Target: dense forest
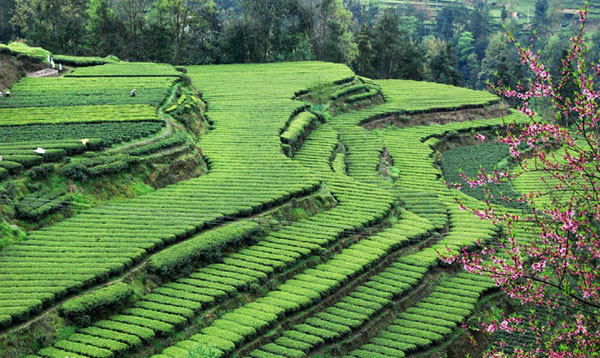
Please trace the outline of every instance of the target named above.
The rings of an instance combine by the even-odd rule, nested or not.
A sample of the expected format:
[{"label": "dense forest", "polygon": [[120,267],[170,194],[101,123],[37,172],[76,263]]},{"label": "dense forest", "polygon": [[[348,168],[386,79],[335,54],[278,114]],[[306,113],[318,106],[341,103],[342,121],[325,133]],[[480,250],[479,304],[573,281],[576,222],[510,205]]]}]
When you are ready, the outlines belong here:
[{"label": "dense forest", "polygon": [[[506,27],[524,44],[536,33],[535,47],[542,52],[545,62],[558,65],[565,54],[573,24],[577,19],[571,10],[584,4],[552,0],[539,0],[528,2],[525,8],[519,1],[482,1],[446,2],[434,7],[427,1],[404,3],[395,1],[392,7],[384,1],[343,0],[56,0],[1,0],[0,5],[0,42],[23,40],[31,45],[40,46],[56,53],[72,55],[114,55],[124,60],[164,62],[176,64],[192,64],[274,62],[296,60],[321,60],[348,64],[359,74],[375,78],[399,78],[432,81],[483,89],[487,80],[497,73],[505,83],[516,85],[525,75],[518,64],[516,51],[507,43],[504,33]],[[591,48],[590,56],[597,58],[599,49]],[[588,33],[595,39],[600,33],[594,29]]]}]

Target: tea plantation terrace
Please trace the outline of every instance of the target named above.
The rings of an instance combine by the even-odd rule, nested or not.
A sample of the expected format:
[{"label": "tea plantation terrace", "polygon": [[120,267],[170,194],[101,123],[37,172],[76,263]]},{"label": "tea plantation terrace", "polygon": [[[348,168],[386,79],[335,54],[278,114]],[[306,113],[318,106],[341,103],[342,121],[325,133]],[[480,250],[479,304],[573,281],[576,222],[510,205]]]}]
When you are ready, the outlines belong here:
[{"label": "tea plantation terrace", "polygon": [[[26,240],[0,250],[0,320],[5,328],[29,320],[64,298],[76,297],[60,307],[66,316],[98,301],[89,295],[78,296],[83,289],[105,283],[139,265],[162,280],[156,287],[120,308],[37,351],[26,358],[111,358],[147,353],[154,358],[184,358],[197,349],[209,349],[218,357],[400,357],[427,349],[448,339],[463,320],[472,315],[477,301],[494,286],[487,278],[456,272],[441,263],[439,252],[457,253],[463,246],[474,248],[478,240],[489,242],[497,238],[498,228],[461,209],[455,199],[474,207],[484,204],[445,185],[434,154],[436,144],[451,134],[500,129],[504,120],[522,120],[514,113],[507,118],[485,118],[444,124],[388,126],[370,132],[362,126],[376,120],[418,113],[488,108],[499,100],[488,93],[435,84],[396,80],[374,81],[357,77],[345,66],[328,63],[305,62],[249,65],[189,66],[185,72],[202,96],[212,128],[194,143],[208,163],[208,173],[137,197],[92,208],[64,221],[28,233]],[[40,88],[90,89],[91,96],[53,101],[36,90],[38,83],[27,78],[14,87],[15,99],[1,104],[0,139],[16,135],[15,148],[30,148],[33,143],[67,140],[59,132],[71,127],[76,136],[92,133],[99,138],[139,131],[139,138],[176,138],[179,129],[164,111],[182,74],[170,66],[153,64],[152,71],[139,70],[146,64],[110,64],[75,69],[70,76],[39,83]],[[335,199],[335,205],[297,220],[282,221],[275,231],[256,218],[273,208],[318,191],[328,191]],[[329,104],[341,110],[330,116],[308,99],[317,83],[330,85]],[[110,90],[97,95],[108,77],[119,90],[137,87],[141,97],[118,96]],[[97,149],[104,156],[116,156],[118,147]],[[381,176],[383,166],[398,174],[393,178]],[[224,255],[210,255],[207,248],[222,247]],[[126,287],[116,288],[113,295],[130,296]],[[38,95],[45,109],[32,101]]]}]

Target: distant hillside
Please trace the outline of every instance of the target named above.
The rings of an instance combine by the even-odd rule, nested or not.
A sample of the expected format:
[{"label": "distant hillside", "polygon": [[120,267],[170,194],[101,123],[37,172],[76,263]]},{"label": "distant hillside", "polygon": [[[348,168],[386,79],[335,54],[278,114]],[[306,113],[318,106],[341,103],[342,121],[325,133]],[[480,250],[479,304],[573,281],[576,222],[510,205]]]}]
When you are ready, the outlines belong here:
[{"label": "distant hillside", "polygon": [[[445,7],[450,6],[459,6],[463,5],[472,9],[477,2],[473,0],[468,1],[448,0],[363,0],[363,4],[376,4],[386,7],[400,7],[413,5],[417,10],[422,10],[433,19],[438,12]],[[514,17],[520,20],[521,23],[525,23],[533,18],[535,10],[535,1],[521,0],[498,0],[487,2],[491,9],[491,14],[498,22],[501,19],[503,6],[509,17]],[[583,7],[585,1],[575,0],[558,1],[561,8],[561,12],[565,15],[564,20],[576,19],[576,15],[578,10]],[[589,1],[590,19],[597,21],[600,17],[600,0]],[[549,6],[553,1],[548,1]]]}]

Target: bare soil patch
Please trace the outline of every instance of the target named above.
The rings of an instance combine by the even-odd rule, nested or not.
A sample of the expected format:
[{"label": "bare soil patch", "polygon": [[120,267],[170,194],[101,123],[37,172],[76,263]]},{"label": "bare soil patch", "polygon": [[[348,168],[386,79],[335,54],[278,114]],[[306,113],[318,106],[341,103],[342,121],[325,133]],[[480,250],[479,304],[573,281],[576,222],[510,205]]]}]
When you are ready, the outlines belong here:
[{"label": "bare soil patch", "polygon": [[[456,122],[469,121],[477,119],[481,119],[498,118],[503,114],[502,105],[498,103],[487,107],[469,108],[454,110],[435,110],[427,112],[415,113],[394,113],[383,117],[365,120],[361,125],[368,130],[372,130],[392,125],[403,127],[432,124],[445,124],[451,122]],[[506,109],[503,113],[506,114]]]},{"label": "bare soil patch", "polygon": [[29,73],[28,72],[27,77],[58,77],[60,76],[59,71],[54,69],[47,68],[34,72]]}]

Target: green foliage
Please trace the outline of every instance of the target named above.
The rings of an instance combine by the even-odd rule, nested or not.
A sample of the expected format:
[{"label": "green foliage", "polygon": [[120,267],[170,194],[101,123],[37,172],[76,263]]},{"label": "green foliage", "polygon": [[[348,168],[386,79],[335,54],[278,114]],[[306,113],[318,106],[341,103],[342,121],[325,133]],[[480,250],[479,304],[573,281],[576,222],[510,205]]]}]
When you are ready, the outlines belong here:
[{"label": "green foliage", "polygon": [[[121,273],[127,267],[144,259],[149,252],[192,236],[205,227],[232,217],[247,217],[282,204],[296,197],[304,196],[318,189],[321,181],[294,162],[283,160],[279,145],[279,135],[289,116],[300,106],[291,100],[293,93],[319,79],[332,81],[350,77],[351,73],[345,66],[319,63],[256,65],[256,71],[248,71],[247,66],[223,66],[188,68],[188,72],[195,82],[216,90],[222,88],[228,94],[219,101],[234,112],[218,111],[219,99],[205,95],[215,109],[211,118],[222,129],[202,139],[202,149],[211,159],[211,174],[169,186],[134,199],[89,209],[79,215],[41,230],[31,231],[27,251],[17,246],[3,250],[4,264],[0,264],[3,272],[27,272],[27,282],[17,280],[17,276],[8,273],[0,278],[15,292],[25,293],[32,283],[43,296],[38,302],[21,301],[18,312],[6,311],[0,313],[14,317],[13,324],[29,316],[39,305],[50,304],[60,297],[106,279],[109,275]],[[296,257],[293,251],[283,262],[283,254],[273,258],[266,252],[257,250],[256,256],[245,255],[226,258],[221,266],[206,268],[204,285],[220,283],[226,291],[200,289],[175,299],[171,288],[168,293],[147,295],[147,301],[186,308],[195,311],[236,288],[256,285],[276,269],[282,269]],[[73,178],[100,174],[120,168],[119,159],[125,160],[132,156],[110,154],[75,159],[61,170]],[[161,324],[156,331],[130,327],[119,317],[119,321],[96,323],[97,328],[113,327],[121,332],[145,338],[175,329]],[[246,115],[252,106],[262,113],[260,120],[249,122]],[[264,101],[256,102],[254,98],[244,97],[250,88],[260,93]],[[317,249],[318,243],[299,243],[299,250],[306,255],[305,246]],[[371,215],[360,215],[355,217],[361,224],[374,219]],[[283,84],[274,91],[266,76]],[[215,191],[223,187],[227,183],[228,192],[214,196]],[[389,206],[388,200],[377,204],[379,210]],[[49,257],[49,246],[60,252]],[[9,268],[13,262],[23,262],[18,268]],[[246,98],[248,105],[239,103],[241,98]],[[258,144],[275,143],[261,148]],[[223,143],[239,143],[234,147]],[[234,272],[232,267],[245,268]],[[94,185],[89,190],[99,190]],[[247,127],[252,122],[256,127]],[[84,186],[88,183],[75,183]],[[258,157],[265,159],[257,162]]]},{"label": "green foliage", "polygon": [[185,134],[180,133],[170,137],[165,137],[142,146],[138,146],[124,153],[113,155],[90,156],[85,158],[78,158],[65,165],[61,168],[59,173],[63,176],[73,180],[84,181],[89,178],[94,178],[119,172],[143,161],[164,150],[186,143],[187,138]]},{"label": "green foliage", "polygon": [[8,176],[6,172],[8,172],[8,174],[17,174],[24,170],[24,166],[19,163],[7,160],[3,160],[1,161],[0,162],[0,168],[4,169],[6,171],[4,177]]},{"label": "green foliage", "polygon": [[[46,163],[32,168],[27,172],[27,175],[33,180],[41,179],[45,178],[53,172],[55,171],[55,167],[54,165],[50,163]],[[0,176],[0,180],[2,179]]]},{"label": "green foliage", "polygon": [[363,92],[369,89],[369,85],[360,83],[358,84],[343,87],[340,89],[334,92],[331,96],[331,100],[336,100],[342,97],[345,97],[359,92]]},{"label": "green foliage", "polygon": [[314,84],[307,90],[307,95],[309,98],[310,102],[314,103],[320,108],[314,108],[321,111],[325,113],[323,106],[327,105],[327,104],[331,98],[334,88],[330,83],[322,82]]},{"label": "green foliage", "polygon": [[345,174],[346,172],[346,168],[345,155],[342,153],[337,153],[333,162],[332,163],[332,167],[335,173],[341,174]]},{"label": "green foliage", "polygon": [[[116,78],[110,81],[103,78],[96,78],[92,77],[86,78],[67,77],[55,78],[50,77],[44,78],[26,77],[17,83],[12,90],[13,96],[0,101],[0,108],[47,107],[107,105],[120,105],[147,104],[158,107],[163,100],[168,94],[171,86],[176,79],[173,77],[146,77],[142,78],[126,77]],[[46,109],[49,113],[58,112],[75,113],[77,108],[69,109]],[[133,88],[138,88],[136,97],[130,97],[129,93]],[[28,112],[21,109],[17,113],[21,113],[20,117],[27,118]],[[147,120],[150,114],[142,109]],[[129,110],[130,116],[135,115],[135,111]],[[94,107],[85,107],[89,112]],[[140,111],[141,107],[130,107]],[[17,116],[13,110],[10,114]],[[150,119],[156,118],[154,113]],[[128,108],[123,108],[125,113]]]},{"label": "green foliage", "polygon": [[3,161],[5,160],[11,162],[15,162],[21,164],[23,167],[28,168],[41,164],[43,160],[42,156],[33,154],[11,154],[3,156]]},{"label": "green foliage", "polygon": [[138,63],[120,62],[118,63],[110,63],[102,65],[75,69],[75,70],[67,75],[67,77],[178,77],[182,74],[169,64],[149,63]]},{"label": "green foliage", "polygon": [[308,134],[310,130],[316,126],[318,122],[318,118],[313,114],[309,112],[305,111],[300,113],[292,119],[288,127],[281,135],[281,139],[283,143],[293,145],[299,141],[302,138]]},{"label": "green foliage", "polygon": [[412,41],[407,33],[402,33],[400,29],[400,17],[397,11],[391,8],[386,10],[383,15],[378,20],[374,27],[372,44],[373,43],[374,55],[372,59],[376,73],[378,78],[398,78],[418,80],[422,80],[425,60],[423,50],[419,48],[419,44]]},{"label": "green foliage", "polygon": [[177,86],[175,95],[170,103],[165,103],[163,107],[165,108],[164,111],[179,121],[191,132],[197,135],[199,135],[206,132],[210,125],[207,121],[205,114],[206,109],[206,105],[191,88],[192,88],[191,81],[187,75],[183,77],[188,80],[189,84],[182,83],[182,86]]},{"label": "green foliage", "polygon": [[225,247],[233,245],[238,245],[243,241],[256,234],[259,227],[255,222],[247,221],[241,221],[208,231],[206,231],[179,244],[170,247],[153,256],[148,262],[148,269],[152,272],[167,276],[176,274],[182,267],[202,262],[207,263],[221,256],[221,252]]},{"label": "green foliage", "polygon": [[[0,249],[9,244],[17,242],[22,240],[26,238],[26,233],[16,226],[11,225],[10,223],[3,219],[2,219],[0,223]],[[9,324],[11,319],[4,318]]]},{"label": "green foliage", "polygon": [[[508,145],[497,143],[485,143],[483,144],[468,146],[460,146],[449,150],[443,153],[442,166],[442,170],[445,180],[450,183],[459,183],[462,187],[461,191],[468,195],[480,200],[485,200],[486,196],[482,187],[472,188],[459,176],[461,172],[469,178],[475,178],[482,167],[488,173],[492,172],[498,165],[501,162],[510,156]],[[491,200],[493,203],[522,209],[527,206],[523,203],[516,202],[522,196],[515,191],[510,183],[496,184],[490,183],[485,186],[492,196]],[[509,203],[502,199],[502,194],[514,201]]]},{"label": "green foliage", "polygon": [[18,217],[24,219],[32,221],[38,221],[42,219],[46,216],[52,213],[68,207],[72,197],[63,190],[56,189],[54,190],[42,190],[25,196],[16,206],[16,212]]},{"label": "green foliage", "polygon": [[7,45],[0,43],[0,53],[6,52],[14,56],[20,56],[20,58],[27,59],[34,62],[46,62],[47,56],[52,54],[50,52],[40,47],[31,47],[24,43],[18,42],[11,42]]},{"label": "green foliage", "polygon": [[357,43],[358,55],[354,61],[353,65],[353,69],[359,74],[363,76],[370,77],[374,77],[376,74],[374,65],[373,60],[376,55],[373,46],[373,35],[370,28],[365,25],[363,25],[357,39]]},{"label": "green foliage", "polygon": [[178,132],[170,136],[162,139],[143,146],[137,147],[127,152],[132,156],[143,156],[153,154],[165,149],[178,146],[183,145],[187,142],[187,135],[183,132]]},{"label": "green foliage", "polygon": [[[201,333],[165,349],[158,357],[183,356],[199,346],[213,346],[222,357],[279,322],[282,317],[319,304],[326,297],[359,276],[355,286],[323,311],[304,317],[285,328],[284,334],[248,355],[269,357],[273,355],[302,356],[325,341],[340,339],[378,315],[398,297],[419,283],[439,261],[436,250],[474,245],[475,236],[487,241],[496,232],[462,213],[450,202],[447,188],[440,184],[432,160],[429,136],[501,123],[495,119],[394,131],[382,131],[379,138],[356,125],[372,115],[485,105],[497,99],[489,94],[427,83],[380,81],[388,103],[359,112],[332,118],[305,137],[297,156],[290,160],[281,154],[279,135],[292,128],[289,115],[306,110],[306,105],[291,101],[292,94],[318,80],[333,82],[351,78],[352,74],[343,66],[319,63],[190,67],[187,73],[203,91],[215,130],[199,142],[210,162],[211,174],[167,187],[137,198],[90,209],[74,217],[41,230],[32,231],[26,247],[16,245],[3,250],[2,279],[15,297],[29,297],[27,302],[19,302],[20,311],[0,310],[0,319],[18,321],[63,296],[102,281],[145,259],[149,252],[168,247],[149,259],[170,275],[182,277],[154,288],[129,307],[38,353],[46,357],[70,354],[99,357],[115,356],[156,336],[169,336],[197,314],[211,309],[216,303],[235,295],[240,307],[204,319]],[[445,334],[468,309],[454,306],[453,302],[470,303],[484,288],[461,279],[439,288],[433,300],[402,316],[406,333],[420,330],[419,336],[397,337],[392,349],[379,339],[362,348],[369,352],[398,352],[410,345],[425,344],[427,339]],[[211,231],[204,229],[233,219],[241,226],[244,219],[318,190],[323,185],[333,193],[339,205],[327,211],[286,225],[249,246],[223,254],[220,248],[235,246],[244,236],[227,225]],[[408,251],[373,274],[361,275],[408,244],[422,240],[432,231],[449,223],[450,232],[421,251]],[[105,171],[111,163],[108,155],[87,155],[66,165],[74,177]],[[371,181],[385,144],[399,167],[398,180],[395,184]],[[340,137],[347,147],[348,175],[331,173],[331,160],[339,147]],[[158,141],[130,148],[128,154],[109,156],[124,160],[165,148]],[[272,287],[263,284],[277,273],[300,267],[308,259],[309,269],[290,271],[295,275]],[[441,217],[435,224],[395,205],[399,196],[420,214]],[[345,238],[384,222],[380,230],[357,241]],[[321,254],[343,240],[345,245],[330,258]],[[258,288],[263,294],[246,302],[243,293]],[[182,272],[182,265],[201,264],[191,272]],[[385,221],[396,209],[401,213],[398,220]],[[421,93],[440,90],[439,96],[424,97]],[[206,258],[221,257],[218,263],[203,262]],[[426,196],[413,189],[429,190]],[[432,309],[436,317],[426,311]]]},{"label": "green foliage", "polygon": [[72,299],[62,304],[59,308],[60,314],[76,322],[80,325],[88,325],[91,316],[97,316],[108,309],[118,305],[123,304],[135,293],[131,286],[124,283],[117,283],[87,293]]},{"label": "green foliage", "polygon": [[481,63],[481,68],[479,72],[479,82],[483,84],[487,81],[493,82],[500,81],[511,88],[516,88],[517,84],[525,81],[525,74],[518,55],[514,47],[508,44],[505,37],[502,33],[497,33],[489,37],[489,44],[485,50],[485,54]]},{"label": "green foliage", "polygon": [[[149,136],[163,129],[165,125],[164,121],[154,120],[150,121],[140,120],[113,122],[72,123],[44,124],[33,124],[13,126],[0,126],[0,150],[4,151],[10,148],[26,148],[32,150],[39,146],[43,148],[49,148],[45,145],[55,146],[69,143],[79,147],[86,148],[79,140],[87,138],[93,141],[100,141],[108,146],[124,141],[128,141]],[[127,118],[127,112],[113,112],[113,108],[107,108],[105,113],[116,113],[110,119]],[[85,112],[85,118],[94,118],[96,112]],[[148,112],[143,105],[139,110],[143,113]],[[155,117],[155,110],[151,110],[151,116]],[[56,112],[67,114],[68,110]],[[21,109],[21,113],[30,111]],[[98,116],[100,120],[107,118]],[[96,110],[102,109],[96,106]],[[75,120],[81,120],[80,116]],[[68,150],[69,154],[74,151]]]},{"label": "green foliage", "polygon": [[184,357],[185,358],[217,358],[221,356],[218,350],[212,346],[210,345],[200,344],[202,345],[199,345],[194,349],[188,352],[187,353]]},{"label": "green foliage", "polygon": [[429,79],[435,82],[457,86],[461,84],[462,80],[460,72],[458,71],[456,62],[452,54],[452,49],[448,46],[445,51],[440,51],[431,58],[429,64]]},{"label": "green foliage", "polygon": [[80,67],[87,66],[94,66],[101,65],[109,63],[118,62],[118,57],[116,60],[107,56],[103,58],[96,56],[79,56],[57,55],[53,56],[55,63],[58,63],[69,66],[76,66]]}]

